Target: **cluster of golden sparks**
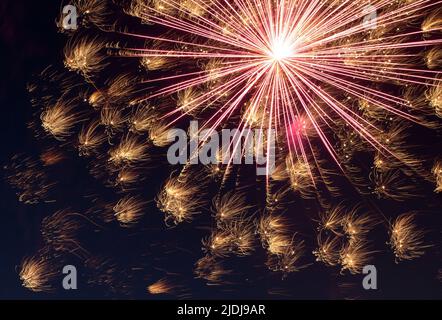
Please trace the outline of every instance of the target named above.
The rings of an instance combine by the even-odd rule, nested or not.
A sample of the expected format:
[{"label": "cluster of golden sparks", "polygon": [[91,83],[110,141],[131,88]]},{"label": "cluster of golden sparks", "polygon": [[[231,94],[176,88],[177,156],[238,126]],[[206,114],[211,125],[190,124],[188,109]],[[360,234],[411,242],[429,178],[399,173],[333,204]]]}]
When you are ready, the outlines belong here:
[{"label": "cluster of golden sparks", "polygon": [[[421,257],[432,245],[425,238],[427,231],[417,225],[418,212],[401,212],[392,218],[366,205],[381,200],[404,202],[419,196],[415,182],[431,185],[437,194],[442,192],[442,161],[418,154],[408,142],[413,128],[418,127],[434,136],[439,132],[442,115],[442,0],[139,0],[123,1],[73,0],[79,15],[79,28],[68,32],[63,72],[51,67],[41,72],[39,83],[29,85],[32,102],[39,109],[31,126],[39,137],[52,142],[38,158],[16,156],[9,167],[8,179],[24,203],[51,202],[56,183],[47,178],[52,167],[64,162],[67,150],[77,150],[78,157],[86,159],[88,173],[114,193],[114,201],[104,204],[95,199],[92,210],[81,214],[69,209],[60,210],[42,221],[42,234],[46,247],[23,261],[19,274],[24,286],[34,291],[52,291],[52,278],[57,276],[55,257],[64,253],[72,253],[93,269],[108,270],[91,283],[126,288],[127,284],[116,281],[119,268],[113,261],[91,256],[79,235],[85,224],[101,230],[116,221],[120,228],[135,230],[142,223],[151,200],[163,214],[166,227],[185,225],[212,211],[213,225],[202,243],[204,255],[195,263],[194,275],[210,284],[223,284],[234,271],[222,266],[225,259],[249,256],[260,249],[266,253],[268,270],[285,275],[309,267],[313,260],[352,274],[360,273],[376,254],[390,248],[397,262]],[[276,130],[276,167],[262,179],[251,177],[244,166],[219,162],[209,165],[162,166],[169,171],[154,200],[143,197],[143,187],[164,158],[165,150],[171,143],[168,136],[169,128],[180,127],[186,129],[191,119],[200,120],[199,130],[213,132],[225,128]],[[315,247],[310,249],[304,239],[306,231],[295,225],[297,210],[307,203],[315,203],[316,213],[309,218],[317,224]],[[145,284],[148,294],[173,294],[184,289],[165,277]],[[370,232],[382,225],[387,226],[390,239],[383,248],[373,248]],[[265,190],[257,201],[255,191],[259,189]],[[366,204],[351,203],[358,196]],[[115,18],[124,15],[127,20]]]}]

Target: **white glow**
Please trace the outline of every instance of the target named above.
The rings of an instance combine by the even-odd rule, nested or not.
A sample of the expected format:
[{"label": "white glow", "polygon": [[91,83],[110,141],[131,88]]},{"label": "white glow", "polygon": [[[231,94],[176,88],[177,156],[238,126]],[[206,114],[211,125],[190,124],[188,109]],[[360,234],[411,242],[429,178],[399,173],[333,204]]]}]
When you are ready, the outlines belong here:
[{"label": "white glow", "polygon": [[282,39],[277,39],[273,42],[271,50],[271,55],[272,59],[279,62],[285,60],[283,59],[289,58],[292,54],[293,49],[292,51],[291,45],[289,42]]}]

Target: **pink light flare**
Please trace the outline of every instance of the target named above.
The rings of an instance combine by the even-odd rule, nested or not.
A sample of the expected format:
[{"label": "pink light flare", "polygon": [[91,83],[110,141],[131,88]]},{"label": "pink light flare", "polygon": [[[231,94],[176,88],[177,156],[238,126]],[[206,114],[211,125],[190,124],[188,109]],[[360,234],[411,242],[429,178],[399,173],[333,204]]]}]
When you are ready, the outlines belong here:
[{"label": "pink light flare", "polygon": [[[194,88],[200,93],[191,101],[164,115],[173,125],[188,112],[211,110],[211,115],[205,118],[201,130],[208,128],[215,130],[234,115],[241,114],[240,128],[246,128],[251,119],[258,119],[260,127],[287,131],[277,137],[285,137],[289,154],[294,158],[306,159],[311,143],[300,143],[302,139],[310,139],[309,135],[301,135],[303,123],[308,123],[333,159],[339,165],[339,158],[334,149],[330,134],[338,123],[344,123],[347,128],[356,132],[375,149],[383,153],[391,153],[376,137],[381,130],[376,123],[362,116],[350,102],[361,99],[393,116],[421,124],[421,118],[409,112],[406,100],[389,92],[388,86],[424,85],[431,86],[440,81],[440,72],[421,69],[406,61],[418,56],[411,49],[441,45],[442,39],[426,39],[420,29],[372,36],[379,29],[395,28],[399,24],[404,25],[422,15],[423,10],[431,10],[441,5],[442,1],[419,0],[396,6],[389,0],[356,1],[351,0],[187,0],[188,6],[183,6],[180,0],[164,0],[164,6],[144,6],[140,17],[150,22],[172,30],[163,37],[156,37],[130,33],[125,34],[162,44],[161,48],[126,48],[126,54],[135,57],[160,57],[176,61],[180,73],[161,76],[148,80],[148,85],[165,83],[162,87],[144,96],[146,100],[175,95],[179,92]],[[367,3],[377,10],[378,16],[372,24],[363,23]],[[210,70],[198,70],[189,66],[209,62],[218,61]],[[437,28],[425,32],[441,30]]]}]

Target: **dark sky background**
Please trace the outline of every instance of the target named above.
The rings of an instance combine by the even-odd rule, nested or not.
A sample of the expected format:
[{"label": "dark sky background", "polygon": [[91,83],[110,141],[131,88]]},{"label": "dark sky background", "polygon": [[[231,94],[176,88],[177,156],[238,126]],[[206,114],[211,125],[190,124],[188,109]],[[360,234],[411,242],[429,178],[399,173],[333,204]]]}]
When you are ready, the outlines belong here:
[{"label": "dark sky background", "polygon": [[[26,90],[26,84],[31,77],[55,61],[62,61],[62,49],[66,37],[56,32],[55,19],[59,11],[59,1],[18,1],[2,0],[0,4],[0,42],[1,54],[0,95],[1,165],[5,165],[14,154],[24,151],[35,155],[38,149],[32,131],[25,127],[32,116],[32,110]],[[39,229],[41,219],[45,214],[40,207],[28,206],[18,202],[13,191],[2,178],[1,184],[0,207],[1,220],[0,225],[0,298],[27,298],[34,299],[51,297],[56,298],[103,298],[103,291],[90,292],[86,289],[73,293],[62,293],[49,296],[33,294],[21,287],[16,268],[25,254],[32,253],[40,246]],[[344,298],[345,294],[338,293],[336,287],[347,282],[361,284],[362,276],[337,278],[329,275],[334,273],[318,263],[305,270],[290,277],[283,283],[278,276],[262,278],[252,273],[248,284],[232,292],[228,290],[209,289],[199,280],[192,281],[190,274],[188,284],[197,298],[279,298],[267,295],[269,288],[283,287],[292,293],[288,298]],[[430,250],[429,254],[416,261],[403,263],[399,266],[395,264],[391,252],[379,253],[374,264],[378,267],[380,289],[375,292],[364,292],[358,288],[349,296],[377,299],[407,298],[405,299],[442,299],[440,284],[435,277],[440,266],[438,247]],[[427,222],[439,230],[432,235],[433,242],[438,243],[440,236],[440,216],[432,217]],[[201,237],[200,233],[188,237],[187,230],[176,230],[176,235],[184,236],[183,245]],[[82,185],[79,181],[65,189],[67,197]],[[191,263],[177,259],[174,264],[181,266],[191,274],[187,268],[191,268]],[[130,297],[144,298],[141,289]],[[115,245],[115,253],[126,250]],[[432,196],[431,202],[438,201]],[[138,250],[134,244],[133,250]]]},{"label": "dark sky background", "polygon": [[[15,153],[23,151],[33,151],[32,132],[26,129],[26,125],[32,115],[32,111],[26,89],[26,85],[31,76],[60,57],[61,36],[57,34],[54,23],[59,8],[55,1],[6,1],[0,2],[0,46],[1,50],[0,103],[2,112],[1,117],[1,151],[0,156],[3,167]],[[35,225],[39,223],[39,218],[34,216],[32,208],[19,203],[13,192],[2,178],[0,205],[2,218],[1,229],[1,250],[0,277],[3,284],[0,290],[0,296],[4,298],[20,298],[29,297],[28,292],[21,287],[16,269],[24,253],[34,250],[36,245],[36,233]]]}]

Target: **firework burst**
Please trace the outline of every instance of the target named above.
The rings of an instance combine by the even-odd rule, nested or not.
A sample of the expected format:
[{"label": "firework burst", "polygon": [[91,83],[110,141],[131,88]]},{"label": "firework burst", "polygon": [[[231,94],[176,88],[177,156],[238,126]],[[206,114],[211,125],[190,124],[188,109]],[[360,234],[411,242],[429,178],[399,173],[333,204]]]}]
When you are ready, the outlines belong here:
[{"label": "firework burst", "polygon": [[[87,284],[118,296],[131,296],[137,289],[141,294],[191,297],[178,275],[177,265],[190,272],[189,278],[233,292],[237,284],[274,282],[274,272],[285,279],[317,262],[331,269],[334,278],[340,273],[358,274],[388,246],[398,261],[420,258],[430,247],[423,238],[427,233],[416,223],[418,213],[396,215],[397,208],[412,203],[424,209],[441,208],[429,194],[442,192],[442,165],[432,144],[441,132],[442,102],[441,57],[442,1],[428,0],[136,0],[122,1],[74,0],[79,16],[79,30],[61,30],[69,37],[64,48],[64,72],[47,67],[28,87],[36,119],[29,123],[44,151],[37,157],[15,156],[7,167],[7,181],[15,188],[20,200],[27,204],[54,205],[78,209],[60,210],[42,219],[41,234],[45,249],[23,260],[19,276],[24,286],[34,292],[54,291],[60,256],[68,256],[84,267]],[[263,178],[250,173],[250,166],[233,163],[234,157],[224,157],[225,146],[212,149],[214,163],[195,164],[195,154],[186,154],[185,164],[176,165],[165,161],[168,146],[174,143],[170,129],[180,129],[191,137],[185,145],[201,151],[216,132],[231,127],[235,127],[243,139],[250,129],[264,131],[252,153],[264,152],[269,163],[274,151],[274,169],[267,165]],[[68,197],[52,194],[58,185],[71,189],[63,174],[69,170],[77,174],[81,190]],[[229,147],[243,159],[248,151],[239,142],[229,141]],[[390,242],[379,244],[373,236],[389,232]],[[189,122],[199,120],[198,132],[192,132]],[[82,237],[88,227],[98,237]],[[428,142],[416,138],[422,131]],[[108,239],[119,243],[111,249]],[[60,18],[56,26],[64,28]]]},{"label": "firework burst", "polygon": [[[398,5],[387,1],[370,1],[370,9],[378,15],[373,21],[364,21],[368,4],[364,1],[263,1],[259,0],[226,2],[196,0],[164,2],[159,0],[149,5],[140,0],[131,12],[145,21],[176,30],[161,37],[152,37],[139,34],[126,34],[163,44],[160,48],[134,49],[127,48],[120,54],[137,57],[172,60],[188,71],[181,74],[149,79],[148,83],[173,82],[144,97],[146,101],[161,96],[181,95],[176,109],[166,114],[175,123],[180,117],[179,112],[186,114],[216,106],[216,110],[205,122],[204,126],[213,130],[242,109],[242,104],[247,100],[247,108],[241,117],[240,126],[244,128],[251,119],[259,120],[259,126],[280,129],[294,167],[293,187],[299,188],[300,165],[305,165],[306,176],[313,170],[305,163],[313,145],[302,141],[310,136],[292,128],[298,124],[300,117],[306,120],[334,161],[341,163],[330,136],[344,124],[350,132],[355,132],[366,144],[383,155],[397,156],[379,136],[384,131],[381,125],[363,117],[352,105],[354,100],[360,100],[392,116],[423,124],[425,120],[411,113],[405,100],[379,88],[373,88],[372,83],[385,83],[393,85],[428,85],[433,89],[429,94],[433,105],[438,108],[437,96],[440,83],[436,76],[440,72],[416,69],[411,62],[417,56],[401,54],[404,48],[419,48],[438,45],[440,40],[415,39],[421,33],[440,32],[440,24],[438,18],[430,17],[423,23],[421,31],[407,32],[399,35],[391,34],[399,21],[404,23],[417,19],[436,4],[431,1],[417,1]],[[208,61],[202,71],[195,71],[188,67],[194,61]]]}]

